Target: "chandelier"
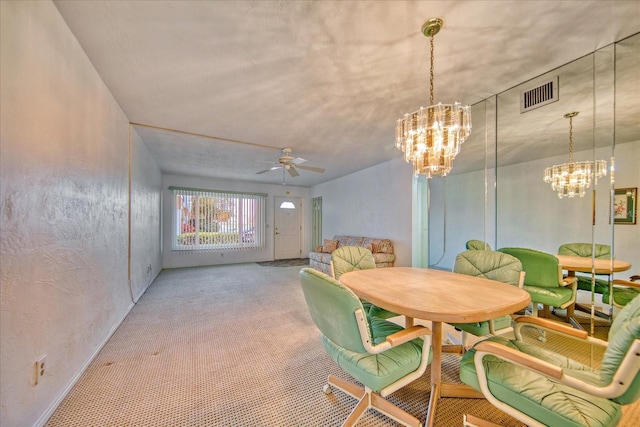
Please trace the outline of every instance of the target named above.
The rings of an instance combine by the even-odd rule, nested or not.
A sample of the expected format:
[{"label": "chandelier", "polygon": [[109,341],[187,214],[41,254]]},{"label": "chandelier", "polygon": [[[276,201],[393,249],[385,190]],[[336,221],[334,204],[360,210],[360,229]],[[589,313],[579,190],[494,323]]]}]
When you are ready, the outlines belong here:
[{"label": "chandelier", "polygon": [[557,192],[559,198],[561,199],[565,197],[572,198],[576,196],[583,197],[587,189],[591,184],[592,177],[600,178],[606,175],[606,161],[602,160],[573,162],[573,132],[572,123],[573,117],[577,116],[579,112],[571,112],[564,115],[565,118],[569,118],[569,162],[546,168],[544,174],[544,181],[551,184],[553,190]]},{"label": "chandelier", "polygon": [[403,118],[396,120],[396,131],[395,146],[404,153],[404,159],[413,165],[413,172],[415,176],[423,174],[428,178],[435,176],[446,176],[452,167],[453,160],[460,150],[460,146],[470,134],[471,126],[470,106],[463,106],[457,102],[452,105],[439,103],[434,106],[434,37],[443,26],[443,20],[439,18],[431,18],[422,25],[421,32],[430,39],[430,105],[412,113],[406,113]]}]

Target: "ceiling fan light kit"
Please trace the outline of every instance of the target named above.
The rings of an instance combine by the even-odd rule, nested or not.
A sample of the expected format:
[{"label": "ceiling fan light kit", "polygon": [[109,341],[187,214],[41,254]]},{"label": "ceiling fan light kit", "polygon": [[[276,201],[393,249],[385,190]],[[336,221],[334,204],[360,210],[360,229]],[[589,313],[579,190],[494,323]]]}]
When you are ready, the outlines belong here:
[{"label": "ceiling fan light kit", "polygon": [[577,116],[580,112],[571,112],[564,115],[564,118],[569,118],[569,162],[549,167],[545,169],[544,176],[544,181],[551,184],[553,190],[557,192],[558,197],[561,199],[565,197],[572,198],[576,196],[584,197],[586,190],[590,186],[593,176],[597,179],[606,176],[606,161],[602,160],[573,162],[573,128],[572,123],[573,117]]},{"label": "ceiling fan light kit", "polygon": [[324,173],[326,169],[319,167],[305,165],[301,164],[306,162],[306,160],[301,158],[295,158],[291,155],[292,149],[288,147],[282,148],[283,155],[279,158],[277,162],[265,161],[274,164],[271,168],[257,172],[255,174],[261,174],[278,169],[282,169],[283,173],[283,179],[282,184],[285,185],[285,171],[288,172],[291,177],[295,177],[299,176],[297,169],[307,170],[319,173]]},{"label": "ceiling fan light kit", "polygon": [[404,153],[405,160],[413,165],[413,171],[415,176],[422,174],[429,178],[433,176],[446,176],[452,168],[454,158],[459,153],[461,144],[467,139],[471,130],[471,114],[469,105],[463,106],[459,103],[434,105],[433,85],[434,77],[434,37],[440,30],[444,24],[442,18],[433,18],[426,21],[421,28],[422,33],[430,39],[430,107],[421,107],[418,111],[411,113],[406,113],[403,118],[396,120],[396,131],[395,146]]}]

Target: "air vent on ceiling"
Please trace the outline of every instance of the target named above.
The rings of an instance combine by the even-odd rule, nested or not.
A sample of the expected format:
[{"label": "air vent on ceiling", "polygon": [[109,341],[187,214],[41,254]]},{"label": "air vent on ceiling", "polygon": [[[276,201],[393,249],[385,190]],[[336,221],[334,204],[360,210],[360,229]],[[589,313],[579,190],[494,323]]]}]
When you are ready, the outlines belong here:
[{"label": "air vent on ceiling", "polygon": [[558,101],[558,85],[559,79],[557,75],[551,79],[529,90],[522,91],[520,95],[520,112],[523,113],[550,103]]}]

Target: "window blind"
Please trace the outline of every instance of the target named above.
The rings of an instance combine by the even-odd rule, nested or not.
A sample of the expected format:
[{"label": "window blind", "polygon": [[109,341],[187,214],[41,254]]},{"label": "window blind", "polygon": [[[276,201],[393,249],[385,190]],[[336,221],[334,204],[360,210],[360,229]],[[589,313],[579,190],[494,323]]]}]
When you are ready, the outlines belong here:
[{"label": "window blind", "polygon": [[175,203],[175,212],[173,224],[173,234],[172,249],[176,251],[210,251],[219,250],[248,251],[265,249],[265,230],[266,194],[244,193],[170,187],[173,192]]}]

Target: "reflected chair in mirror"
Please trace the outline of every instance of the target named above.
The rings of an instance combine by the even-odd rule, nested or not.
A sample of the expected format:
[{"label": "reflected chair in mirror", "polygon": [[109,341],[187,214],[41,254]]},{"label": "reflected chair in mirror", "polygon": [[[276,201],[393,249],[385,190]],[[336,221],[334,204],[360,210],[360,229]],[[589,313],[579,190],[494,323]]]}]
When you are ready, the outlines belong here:
[{"label": "reflected chair in mirror", "polygon": [[[619,308],[625,307],[628,303],[637,297],[640,293],[640,275],[632,275],[629,280],[621,279],[615,279],[612,281],[613,289],[613,305]],[[605,304],[609,304],[609,294],[603,294],[603,301]]]},{"label": "reflected chair in mirror", "polygon": [[[567,243],[559,246],[558,251],[558,255],[567,255],[591,258],[593,256],[598,259],[611,259],[611,248],[609,245],[599,244],[592,245],[591,243]],[[608,294],[610,277],[607,273],[603,275],[596,275],[602,277],[595,280],[595,292],[602,295]],[[592,280],[591,275],[581,274],[576,274],[578,281],[578,289],[591,292]]]},{"label": "reflected chair in mirror", "polygon": [[387,320],[367,316],[360,300],[353,292],[331,277],[312,268],[303,268],[299,274],[304,297],[313,321],[320,331],[322,344],[329,355],[345,372],[361,383],[363,387],[332,375],[328,375],[328,383],[323,390],[328,394],[332,392],[331,387],[336,387],[359,401],[342,426],[353,426],[368,408],[373,408],[405,426],[420,426],[421,422],[415,417],[383,398],[422,376],[431,360],[431,330],[423,326],[416,326],[406,329]]},{"label": "reflected chair in mirror", "polygon": [[[334,279],[339,280],[340,276],[345,273],[357,270],[362,270],[376,268],[375,260],[371,252],[366,248],[358,246],[342,246],[333,251],[331,255],[330,269]],[[367,314],[371,316],[387,319],[398,315],[389,311],[376,306],[366,301],[362,300],[363,305]]]},{"label": "reflected chair in mirror", "polygon": [[563,277],[561,267],[557,258],[551,254],[533,249],[523,248],[502,248],[498,250],[513,256],[520,260],[525,275],[524,288],[531,296],[533,316],[538,316],[538,305],[542,303],[545,317],[549,315],[548,311],[550,306],[560,309],[566,309],[566,321],[579,328],[579,326],[573,317],[577,290],[577,279],[573,277]]},{"label": "reflected chair in mirror", "polygon": [[[505,253],[488,250],[468,250],[457,255],[452,272],[498,281],[522,288],[524,283],[525,274],[523,271],[521,262],[516,258]],[[455,328],[461,331],[463,351],[468,348],[468,334],[480,337],[510,331],[512,324],[512,319],[510,315],[506,315],[487,321],[468,323],[451,323]]]},{"label": "reflected chair in mirror", "polygon": [[479,240],[471,239],[473,240],[468,240],[465,245],[467,250],[491,250],[491,248],[489,244],[483,241]]},{"label": "reflected chair in mirror", "polygon": [[[462,357],[459,378],[466,384],[480,391],[491,404],[529,426],[616,426],[622,418],[622,406],[636,402],[640,396],[640,298],[636,298],[620,311],[613,321],[606,341],[589,336],[587,332],[574,329],[567,325],[545,319],[522,316],[516,317],[516,340],[508,340],[501,337],[491,337],[478,343]],[[521,326],[532,324],[558,334],[564,339],[605,347],[597,370],[567,356],[541,347],[539,343],[531,344],[524,342],[520,333]],[[465,425],[483,425],[480,423],[468,423],[468,416]]]}]

